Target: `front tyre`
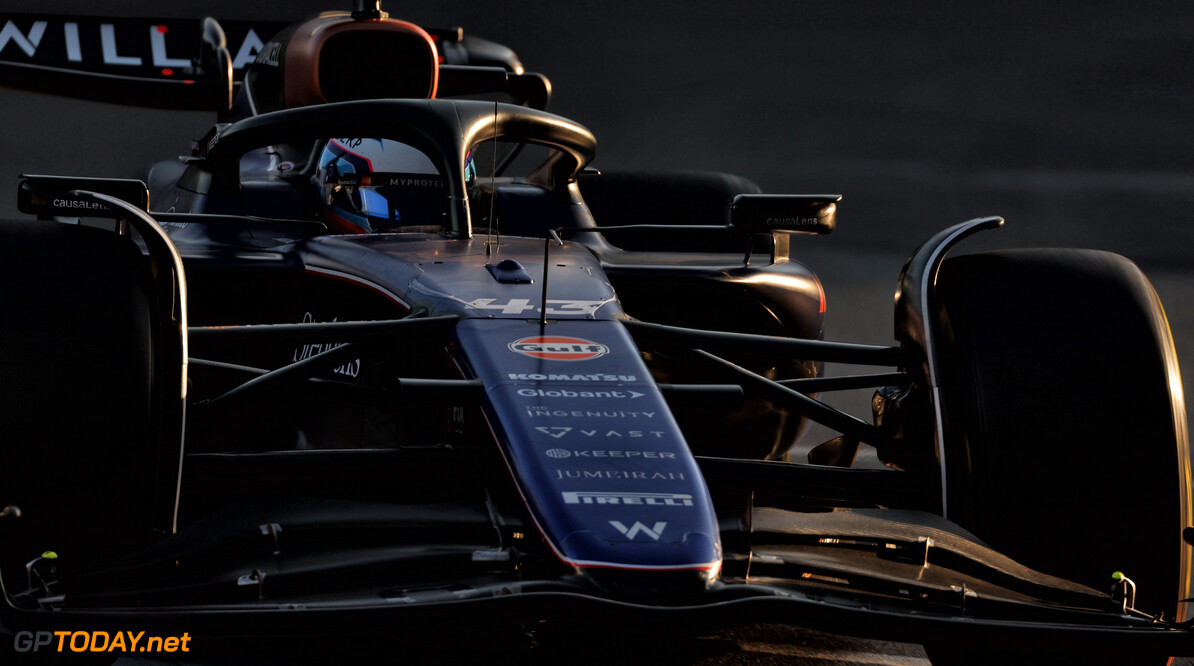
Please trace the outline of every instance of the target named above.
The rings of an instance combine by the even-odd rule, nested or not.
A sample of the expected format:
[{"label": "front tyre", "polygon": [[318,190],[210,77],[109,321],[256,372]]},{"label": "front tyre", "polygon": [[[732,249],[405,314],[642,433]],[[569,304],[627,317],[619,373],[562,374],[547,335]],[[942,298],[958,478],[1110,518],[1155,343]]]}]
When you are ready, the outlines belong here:
[{"label": "front tyre", "polygon": [[1085,250],[1022,250],[965,255],[943,262],[936,287],[947,516],[1023,564],[1100,589],[1109,589],[1113,571],[1126,573],[1138,584],[1137,609],[1184,619],[1178,600],[1190,597],[1190,547],[1182,541],[1182,529],[1191,524],[1189,445],[1182,392],[1172,338],[1156,292],[1136,266],[1119,255]]}]

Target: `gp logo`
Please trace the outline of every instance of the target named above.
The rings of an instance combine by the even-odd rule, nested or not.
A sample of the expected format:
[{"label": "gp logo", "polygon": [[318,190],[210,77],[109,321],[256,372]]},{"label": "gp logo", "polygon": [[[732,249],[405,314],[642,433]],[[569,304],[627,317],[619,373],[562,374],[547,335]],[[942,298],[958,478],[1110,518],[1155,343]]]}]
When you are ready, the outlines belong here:
[{"label": "gp logo", "polygon": [[560,336],[533,336],[520,339],[508,344],[508,348],[512,351],[533,358],[558,361],[582,361],[594,359],[608,354],[610,350],[606,345],[588,340],[579,338]]}]

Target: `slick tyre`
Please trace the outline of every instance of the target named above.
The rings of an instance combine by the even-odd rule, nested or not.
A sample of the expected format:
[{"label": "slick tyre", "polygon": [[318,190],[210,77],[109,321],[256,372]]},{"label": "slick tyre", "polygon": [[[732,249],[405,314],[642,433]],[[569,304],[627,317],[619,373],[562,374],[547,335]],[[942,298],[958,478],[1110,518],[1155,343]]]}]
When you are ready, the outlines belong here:
[{"label": "slick tyre", "polygon": [[1180,600],[1189,597],[1190,548],[1182,541],[1182,528],[1191,524],[1189,447],[1184,407],[1172,338],[1158,297],[1138,267],[1119,255],[1085,250],[1022,250],[966,255],[944,261],[938,276],[937,295],[947,516],[1023,564],[1103,590],[1110,588],[1114,571],[1121,571],[1137,583],[1136,608],[1173,619]]},{"label": "slick tyre", "polygon": [[148,468],[153,450],[150,432],[156,311],[151,296],[151,279],[145,259],[131,241],[108,231],[55,222],[0,222],[0,300],[7,312],[0,324],[0,431],[6,434],[0,449],[0,506],[19,506],[22,517],[0,522],[4,543],[0,556],[0,573],[10,593],[25,587],[24,563],[45,551],[55,551],[64,567],[126,550],[149,538]]}]

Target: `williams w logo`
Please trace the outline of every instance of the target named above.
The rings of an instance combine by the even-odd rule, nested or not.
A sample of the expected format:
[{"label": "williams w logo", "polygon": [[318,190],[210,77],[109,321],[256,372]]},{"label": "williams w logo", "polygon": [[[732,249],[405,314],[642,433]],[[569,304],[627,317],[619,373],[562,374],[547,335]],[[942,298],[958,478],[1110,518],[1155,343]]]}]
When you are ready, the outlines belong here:
[{"label": "williams w logo", "polygon": [[643,523],[636,521],[629,528],[619,521],[610,521],[611,525],[627,538],[633,540],[641,533],[656,541],[660,539],[667,524],[666,522],[655,522],[653,528],[646,527]]}]

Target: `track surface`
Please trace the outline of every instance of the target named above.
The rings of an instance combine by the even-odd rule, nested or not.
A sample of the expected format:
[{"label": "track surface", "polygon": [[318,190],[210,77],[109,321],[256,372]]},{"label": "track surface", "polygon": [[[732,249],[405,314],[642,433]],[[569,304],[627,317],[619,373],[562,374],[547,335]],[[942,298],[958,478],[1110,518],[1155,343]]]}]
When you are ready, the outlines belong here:
[{"label": "track surface", "polygon": [[[509,0],[500,3],[468,1],[387,6],[394,16],[433,26],[455,26],[514,47],[529,70],[546,72],[555,84],[552,110],[588,125],[599,137],[598,169],[606,170],[722,170],[748,175],[770,192],[839,192],[845,195],[835,236],[800,241],[799,256],[823,277],[829,297],[829,338],[878,344],[891,342],[891,295],[902,260],[926,237],[944,226],[990,213],[1007,217],[1008,227],[971,242],[965,247],[1081,246],[1119,251],[1143,266],[1166,303],[1188,387],[1194,385],[1194,133],[1188,129],[1194,94],[1188,80],[1194,56],[1189,3],[1090,3],[1056,6],[1019,0],[982,4],[864,1],[848,3],[596,2],[549,3]],[[212,119],[202,114],[166,114],[4,91],[0,141],[0,212],[13,214],[16,174],[134,175],[148,161],[185,152]],[[710,652],[695,663],[927,664],[918,648],[892,644],[827,642],[824,637],[771,627],[709,637]],[[283,3],[254,0],[171,3],[124,0],[104,3],[113,15],[288,19],[341,6],[307,0]],[[92,1],[43,0],[3,10],[95,14]],[[865,395],[845,402],[865,410]]]}]

